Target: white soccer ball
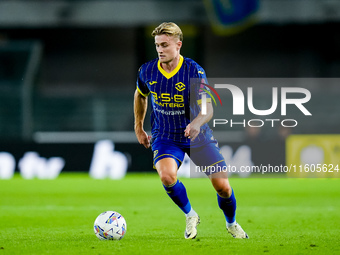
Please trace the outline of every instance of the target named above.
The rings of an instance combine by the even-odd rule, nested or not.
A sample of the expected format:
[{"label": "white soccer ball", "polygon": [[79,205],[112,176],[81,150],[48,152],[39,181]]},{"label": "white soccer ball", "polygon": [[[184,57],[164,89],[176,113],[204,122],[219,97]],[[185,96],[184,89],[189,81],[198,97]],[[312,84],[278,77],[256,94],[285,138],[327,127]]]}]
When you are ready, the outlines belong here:
[{"label": "white soccer ball", "polygon": [[94,223],[94,231],[97,237],[101,240],[119,240],[123,238],[126,232],[126,222],[123,216],[117,212],[113,211],[108,211],[101,213],[96,219]]}]

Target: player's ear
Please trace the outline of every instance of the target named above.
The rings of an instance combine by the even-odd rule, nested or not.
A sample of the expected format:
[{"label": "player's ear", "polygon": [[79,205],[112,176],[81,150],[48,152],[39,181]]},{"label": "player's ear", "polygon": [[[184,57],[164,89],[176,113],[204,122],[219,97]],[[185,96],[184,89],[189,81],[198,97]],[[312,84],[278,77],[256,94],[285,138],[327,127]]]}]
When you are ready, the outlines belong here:
[{"label": "player's ear", "polygon": [[182,41],[179,40],[177,43],[177,46],[179,50],[182,46]]}]

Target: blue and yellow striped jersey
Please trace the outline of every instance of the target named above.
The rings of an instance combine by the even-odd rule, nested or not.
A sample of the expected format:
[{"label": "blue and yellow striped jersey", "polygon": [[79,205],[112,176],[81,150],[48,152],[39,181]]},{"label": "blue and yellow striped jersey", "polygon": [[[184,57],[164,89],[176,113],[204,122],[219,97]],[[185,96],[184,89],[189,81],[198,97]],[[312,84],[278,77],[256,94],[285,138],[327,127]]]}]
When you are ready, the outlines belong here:
[{"label": "blue and yellow striped jersey", "polygon": [[[190,140],[184,136],[184,131],[186,127],[195,116],[200,112],[200,108],[198,104],[199,99],[198,86],[190,86],[190,81],[195,78],[206,81],[206,75],[204,69],[191,59],[181,56],[178,66],[170,73],[167,73],[161,66],[158,58],[146,63],[139,68],[137,82],[137,88],[140,93],[146,97],[151,93],[152,103],[151,117],[152,135],[154,139],[158,138],[164,140],[169,140],[190,145]],[[206,123],[200,130],[210,129]],[[190,95],[196,95],[196,99],[190,101]],[[197,89],[197,93],[189,93],[193,88]]]}]

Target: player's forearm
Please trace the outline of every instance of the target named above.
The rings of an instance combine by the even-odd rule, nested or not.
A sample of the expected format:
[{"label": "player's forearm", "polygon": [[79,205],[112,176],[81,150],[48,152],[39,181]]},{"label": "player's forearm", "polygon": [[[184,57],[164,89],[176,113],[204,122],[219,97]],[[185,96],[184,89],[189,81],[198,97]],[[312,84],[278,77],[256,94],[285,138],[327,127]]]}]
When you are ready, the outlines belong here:
[{"label": "player's forearm", "polygon": [[194,141],[198,135],[199,135],[201,126],[208,122],[209,122],[213,115],[213,109],[211,103],[208,103],[207,106],[207,114],[204,114],[204,115],[200,112],[196,118],[189,124],[187,126],[184,132],[185,137],[187,137],[191,139],[191,141]]},{"label": "player's forearm", "polygon": [[194,121],[200,126],[201,126],[207,123],[212,119],[213,115],[213,108],[211,103],[207,103],[207,113],[203,115],[201,112],[198,115],[193,121],[194,123]]},{"label": "player's forearm", "polygon": [[147,98],[143,96],[136,90],[135,92],[134,99],[134,120],[135,120],[134,124],[134,128],[136,132],[143,130],[144,121],[147,110]]}]

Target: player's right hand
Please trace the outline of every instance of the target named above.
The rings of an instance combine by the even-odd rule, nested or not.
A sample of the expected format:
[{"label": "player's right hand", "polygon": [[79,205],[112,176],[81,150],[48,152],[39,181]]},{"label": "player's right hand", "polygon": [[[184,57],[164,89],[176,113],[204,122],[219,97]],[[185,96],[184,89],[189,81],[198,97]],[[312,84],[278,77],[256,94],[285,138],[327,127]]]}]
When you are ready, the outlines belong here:
[{"label": "player's right hand", "polygon": [[145,147],[146,148],[150,148],[150,144],[151,136],[147,135],[147,134],[144,130],[140,130],[142,131],[136,132],[136,135],[139,143]]}]

